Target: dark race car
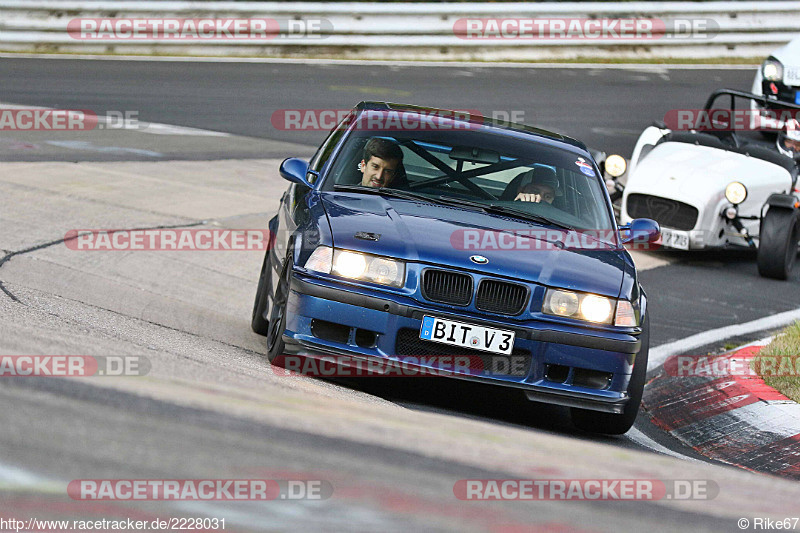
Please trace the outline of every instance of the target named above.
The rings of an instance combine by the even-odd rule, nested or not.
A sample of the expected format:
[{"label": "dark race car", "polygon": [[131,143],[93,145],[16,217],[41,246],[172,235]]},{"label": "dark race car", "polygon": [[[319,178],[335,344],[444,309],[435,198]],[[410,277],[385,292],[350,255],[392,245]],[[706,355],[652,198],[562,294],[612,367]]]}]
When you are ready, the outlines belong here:
[{"label": "dark race car", "polygon": [[285,365],[286,358],[346,356],[346,366],[359,361],[379,362],[373,368],[407,365],[448,376],[520,389],[529,399],[572,407],[572,421],[583,430],[613,434],[625,433],[635,421],[644,385],[649,341],[647,301],[625,241],[653,242],[660,234],[656,222],[642,219],[619,229],[598,166],[582,142],[542,130],[449,111],[381,103],[361,103],[333,130],[309,163],[293,157],[282,162],[280,174],[291,183],[268,227],[275,239],[264,259],[252,316],[252,330],[266,336],[269,361]]}]

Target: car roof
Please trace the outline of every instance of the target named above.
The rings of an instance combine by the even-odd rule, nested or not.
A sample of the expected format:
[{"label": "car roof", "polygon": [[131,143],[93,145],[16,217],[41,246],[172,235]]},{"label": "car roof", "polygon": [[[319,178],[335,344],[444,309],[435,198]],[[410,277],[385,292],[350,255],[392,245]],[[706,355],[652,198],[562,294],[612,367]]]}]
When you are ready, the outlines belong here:
[{"label": "car roof", "polygon": [[487,117],[469,110],[456,110],[374,101],[361,101],[352,111],[359,113],[366,111],[388,111],[405,112],[419,114],[437,114],[448,118],[455,113],[464,113],[469,116],[458,119],[490,129],[498,130],[510,136],[518,138],[535,137],[539,140],[545,140],[553,141],[565,148],[579,149],[582,153],[589,154],[589,150],[583,142],[568,136],[533,126],[509,121],[503,121]]}]

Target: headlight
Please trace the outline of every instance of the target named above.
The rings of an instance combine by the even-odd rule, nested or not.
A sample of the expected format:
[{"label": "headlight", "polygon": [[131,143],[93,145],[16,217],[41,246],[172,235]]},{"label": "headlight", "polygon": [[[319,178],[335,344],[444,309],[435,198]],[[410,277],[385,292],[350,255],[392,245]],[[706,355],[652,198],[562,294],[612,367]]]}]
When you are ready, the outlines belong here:
[{"label": "headlight", "polygon": [[405,266],[403,262],[383,257],[363,253],[336,249],[333,254],[333,264],[332,273],[346,278],[355,279],[396,287],[402,287],[405,279]]},{"label": "headlight", "polygon": [[735,205],[742,203],[747,197],[747,189],[742,183],[738,182],[732,182],[725,188],[725,196],[728,201]]},{"label": "headlight", "polygon": [[765,80],[770,81],[782,81],[783,77],[783,65],[778,61],[774,59],[766,59],[762,65],[762,75]]},{"label": "headlight", "polygon": [[624,174],[626,170],[627,164],[624,158],[620,155],[612,154],[606,158],[605,165],[605,169],[608,174],[616,178]]},{"label": "headlight", "polygon": [[543,313],[593,322],[609,324],[613,316],[616,300],[592,294],[584,294],[549,288],[544,298]]},{"label": "headlight", "polygon": [[366,257],[362,254],[354,252],[344,251],[337,251],[334,255],[334,273],[347,278],[360,278],[366,272],[367,262]]},{"label": "headlight", "polygon": [[580,314],[587,320],[592,322],[603,323],[608,321],[612,314],[612,302],[607,298],[594,295],[588,295],[582,299],[580,306]]},{"label": "headlight", "polygon": [[575,315],[579,309],[579,297],[574,293],[563,291],[548,291],[548,297],[545,301],[545,307],[544,312],[554,314],[560,316],[570,317]]},{"label": "headlight", "polygon": [[404,262],[369,254],[345,250],[334,249],[327,246],[318,246],[313,252],[304,265],[307,270],[336,275],[352,279],[357,279],[390,286],[403,287],[405,276],[405,266]]}]

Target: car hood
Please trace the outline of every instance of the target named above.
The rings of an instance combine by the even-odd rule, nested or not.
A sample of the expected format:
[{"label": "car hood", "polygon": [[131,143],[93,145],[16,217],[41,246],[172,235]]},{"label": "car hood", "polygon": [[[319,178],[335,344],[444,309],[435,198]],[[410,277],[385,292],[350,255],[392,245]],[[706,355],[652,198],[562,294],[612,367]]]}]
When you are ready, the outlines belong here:
[{"label": "car hood", "polygon": [[631,193],[640,193],[676,199],[700,208],[723,200],[725,188],[733,181],[740,181],[748,190],[748,200],[759,198],[766,194],[786,189],[792,181],[788,172],[779,166],[757,158],[715,148],[679,142],[666,142],[655,147],[645,158],[641,159],[626,185],[626,196]]},{"label": "car hood", "polygon": [[[335,247],[382,255],[435,265],[448,266],[558,287],[615,297],[619,294],[626,262],[631,259],[626,251],[592,239],[583,240],[584,248],[579,250],[562,249],[547,243],[567,240],[568,232],[554,230],[544,235],[547,228],[511,217],[489,214],[478,211],[409,200],[354,193],[323,193],[322,198],[330,222]],[[495,244],[486,232],[498,237],[500,230],[511,232],[529,232],[535,236],[507,240],[505,245]],[[359,231],[381,235],[376,242],[354,237]],[[479,266],[469,258],[477,254],[487,257],[489,263]],[[465,240],[465,232],[469,232],[476,240]],[[477,242],[488,246],[471,245]],[[575,238],[575,232],[570,232],[571,238]]]}]

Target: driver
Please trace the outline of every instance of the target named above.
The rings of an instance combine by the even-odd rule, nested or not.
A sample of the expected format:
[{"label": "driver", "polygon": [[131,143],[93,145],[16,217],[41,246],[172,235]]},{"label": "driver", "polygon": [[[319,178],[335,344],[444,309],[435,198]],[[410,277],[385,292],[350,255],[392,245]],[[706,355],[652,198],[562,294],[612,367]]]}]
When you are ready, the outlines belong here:
[{"label": "driver", "polygon": [[786,122],[785,131],[779,134],[776,142],[779,152],[786,156],[794,158],[795,156],[800,155],[800,125],[796,119],[791,119]]},{"label": "driver", "polygon": [[403,153],[398,144],[389,140],[375,137],[369,140],[365,146],[362,161],[357,165],[362,175],[360,185],[368,187],[387,187],[402,170]]},{"label": "driver", "polygon": [[513,200],[518,201],[533,202],[538,203],[543,202],[552,204],[556,196],[560,195],[558,179],[554,170],[543,167],[536,167],[528,172],[531,176],[530,182],[520,187],[517,195]]}]

